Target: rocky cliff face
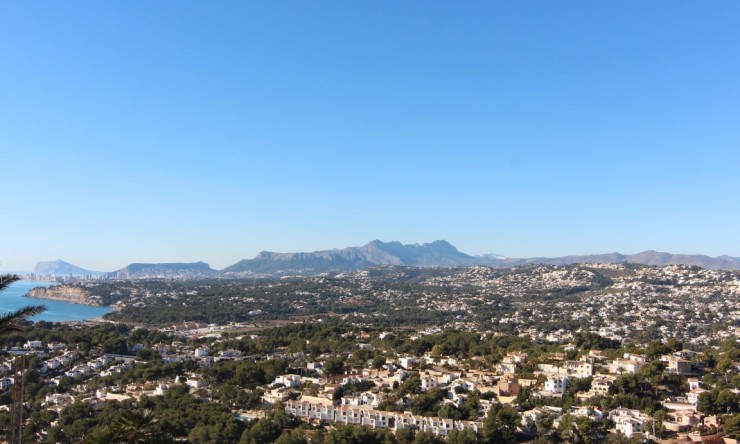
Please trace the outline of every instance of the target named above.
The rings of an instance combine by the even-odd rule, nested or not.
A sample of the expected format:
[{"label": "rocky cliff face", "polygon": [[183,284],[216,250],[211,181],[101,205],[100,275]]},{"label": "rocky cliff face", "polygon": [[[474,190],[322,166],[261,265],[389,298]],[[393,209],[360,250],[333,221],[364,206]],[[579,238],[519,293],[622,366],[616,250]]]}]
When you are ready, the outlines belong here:
[{"label": "rocky cliff face", "polygon": [[59,300],[78,304],[89,305],[100,305],[99,299],[95,297],[91,297],[87,291],[81,288],[65,285],[59,285],[46,288],[38,287],[30,290],[27,294],[28,297],[42,299]]}]

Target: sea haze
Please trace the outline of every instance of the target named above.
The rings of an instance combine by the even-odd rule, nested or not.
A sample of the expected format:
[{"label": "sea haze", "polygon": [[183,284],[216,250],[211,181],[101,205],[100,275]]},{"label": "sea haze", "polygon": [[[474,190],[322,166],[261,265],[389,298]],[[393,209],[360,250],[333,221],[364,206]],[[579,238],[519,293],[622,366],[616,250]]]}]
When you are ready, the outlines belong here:
[{"label": "sea haze", "polygon": [[30,289],[37,287],[48,287],[53,284],[49,282],[31,281],[19,281],[12,284],[4,291],[0,295],[0,314],[17,310],[25,306],[32,305],[46,305],[48,310],[30,319],[34,321],[62,322],[65,321],[79,321],[100,318],[107,313],[111,312],[113,308],[107,307],[88,306],[53,300],[30,298],[25,296]]}]

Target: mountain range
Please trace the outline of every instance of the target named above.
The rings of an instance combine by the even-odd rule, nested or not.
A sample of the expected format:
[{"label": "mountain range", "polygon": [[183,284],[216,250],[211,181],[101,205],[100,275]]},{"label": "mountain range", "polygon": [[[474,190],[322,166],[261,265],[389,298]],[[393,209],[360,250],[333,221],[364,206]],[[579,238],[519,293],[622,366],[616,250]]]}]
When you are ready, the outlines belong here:
[{"label": "mountain range", "polygon": [[559,257],[509,258],[495,254],[472,256],[461,252],[451,244],[443,240],[422,244],[403,244],[399,242],[383,242],[375,240],[363,246],[311,252],[290,253],[260,252],[255,258],[242,260],[222,270],[214,270],[205,262],[187,263],[135,263],[114,272],[104,273],[86,270],[63,261],[39,262],[33,272],[40,275],[101,275],[106,278],[174,278],[280,276],[299,274],[315,274],[333,271],[351,271],[379,265],[388,265],[422,267],[457,267],[479,265],[499,267],[511,267],[528,264],[566,265],[576,263],[617,263],[626,262],[650,265],[664,265],[677,264],[697,266],[708,269],[721,269],[740,270],[740,258],[727,256],[711,257],[704,255],[673,254],[654,251],[648,251],[631,255],[616,253]]},{"label": "mountain range", "polygon": [[479,264],[480,260],[460,252],[446,241],[437,241],[421,245],[417,244],[405,245],[398,242],[383,242],[376,240],[361,247],[351,247],[338,250],[327,250],[308,253],[284,253],[262,252],[253,259],[243,260],[223,270],[224,275],[237,275],[245,273],[254,273],[277,274],[303,272],[347,271],[378,265],[398,265],[423,267],[434,266],[454,267]]}]

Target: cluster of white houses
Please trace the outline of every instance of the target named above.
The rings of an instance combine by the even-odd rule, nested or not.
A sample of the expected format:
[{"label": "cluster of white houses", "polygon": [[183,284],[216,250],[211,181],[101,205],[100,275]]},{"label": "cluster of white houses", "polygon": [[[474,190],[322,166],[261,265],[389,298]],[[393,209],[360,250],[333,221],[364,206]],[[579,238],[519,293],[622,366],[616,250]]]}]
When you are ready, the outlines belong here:
[{"label": "cluster of white houses", "polygon": [[285,402],[285,412],[297,418],[307,421],[321,421],[349,425],[361,425],[373,428],[385,428],[395,431],[408,427],[413,427],[417,430],[430,432],[439,436],[446,436],[452,430],[463,430],[470,429],[476,432],[482,429],[484,422],[457,420],[434,417],[427,417],[406,412],[393,412],[378,410],[368,406],[334,405],[332,401],[320,397],[304,396],[299,400],[293,400]]},{"label": "cluster of white houses", "polygon": [[[480,400],[479,420],[465,421],[415,415],[407,411],[403,412],[384,411],[379,409],[383,394],[376,392],[357,393],[351,398],[343,397],[341,401],[333,402],[327,394],[330,386],[323,381],[312,381],[316,385],[326,387],[323,395],[313,396],[303,393],[299,400],[289,400],[292,389],[300,389],[303,378],[297,375],[282,375],[275,380],[279,387],[265,394],[265,402],[284,402],[286,413],[305,421],[325,422],[390,429],[394,431],[408,427],[430,432],[439,436],[447,436],[451,430],[480,430],[487,412],[493,402],[512,403],[524,386],[541,387],[532,394],[544,397],[561,397],[567,392],[573,378],[592,378],[590,390],[577,393],[578,399],[587,400],[597,396],[607,397],[616,392],[615,383],[619,375],[638,372],[649,360],[643,355],[627,353],[620,359],[609,359],[601,352],[593,350],[578,360],[566,360],[564,356],[550,356],[555,364],[539,364],[534,374],[544,379],[520,379],[515,373],[529,359],[525,353],[510,353],[502,359],[498,373],[469,369],[464,373],[457,370],[438,371],[422,370],[419,376],[422,393],[437,388],[447,388],[449,392],[447,402],[460,407],[469,391],[492,392],[497,396],[495,401]],[[689,392],[683,397],[665,399],[663,404],[670,412],[663,422],[666,429],[681,432],[706,423],[706,416],[697,411],[698,396],[707,391],[696,378],[689,378]],[[608,418],[614,422],[616,431],[630,437],[636,435],[651,435],[653,418],[638,411],[621,408],[605,412],[594,406],[571,408],[566,414],[586,417],[598,421]],[[384,371],[372,378],[368,369],[358,379],[374,379],[382,386],[389,386],[390,381],[400,382],[411,373],[403,368],[396,368],[394,373]],[[555,407],[522,412],[522,429],[524,433],[537,416],[543,414],[551,415],[556,423],[566,413]],[[662,357],[667,372],[685,374],[691,370],[682,364],[686,358],[677,354]],[[402,357],[397,360],[411,368],[425,357],[416,358]],[[357,382],[346,375],[341,383]],[[596,371],[607,371],[613,374],[604,374]],[[393,367],[389,360],[385,367]],[[510,370],[502,375],[501,370]]]}]

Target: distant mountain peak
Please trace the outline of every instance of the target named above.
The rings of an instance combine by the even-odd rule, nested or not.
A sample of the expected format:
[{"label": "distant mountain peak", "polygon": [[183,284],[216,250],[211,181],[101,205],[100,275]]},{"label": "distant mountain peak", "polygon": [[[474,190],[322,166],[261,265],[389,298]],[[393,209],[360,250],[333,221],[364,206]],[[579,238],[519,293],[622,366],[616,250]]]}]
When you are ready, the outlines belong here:
[{"label": "distant mountain peak", "polygon": [[427,244],[422,244],[422,247],[427,246],[433,247],[437,249],[444,250],[448,250],[458,252],[459,250],[453,245],[445,240],[436,240],[432,242]]},{"label": "distant mountain peak", "polygon": [[39,261],[34,268],[33,273],[39,275],[74,276],[97,275],[103,274],[103,273],[82,268],[60,259],[52,261]]},{"label": "distant mountain peak", "polygon": [[207,277],[216,274],[216,270],[214,270],[206,263],[202,261],[191,263],[133,263],[119,270],[106,274],[107,278],[115,279],[160,278],[184,278]]}]

